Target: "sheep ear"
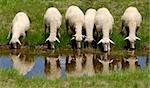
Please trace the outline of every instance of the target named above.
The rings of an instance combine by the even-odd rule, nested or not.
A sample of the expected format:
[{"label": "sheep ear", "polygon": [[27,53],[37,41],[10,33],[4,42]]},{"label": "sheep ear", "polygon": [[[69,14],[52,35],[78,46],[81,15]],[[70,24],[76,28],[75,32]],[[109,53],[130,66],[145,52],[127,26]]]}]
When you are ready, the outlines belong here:
[{"label": "sheep ear", "polygon": [[21,54],[20,52],[17,56],[19,58]]},{"label": "sheep ear", "polygon": [[101,43],[103,40],[102,38],[97,44],[97,45]]},{"label": "sheep ear", "polygon": [[136,37],[137,40],[142,40],[140,38]]},{"label": "sheep ear", "polygon": [[125,40],[129,39],[129,37],[127,37],[123,40]]},{"label": "sheep ear", "polygon": [[49,42],[49,38],[47,38],[45,42],[45,44],[48,40]]},{"label": "sheep ear", "polygon": [[75,38],[75,36],[73,36],[71,40],[74,40]]},{"label": "sheep ear", "polygon": [[59,40],[56,36],[56,40],[59,44],[61,42]]},{"label": "sheep ear", "polygon": [[138,62],[138,59],[134,60],[137,62]]},{"label": "sheep ear", "polygon": [[97,60],[101,63],[103,63],[103,61],[97,58]]},{"label": "sheep ear", "polygon": [[112,63],[114,61],[112,60],[108,63]]},{"label": "sheep ear", "polygon": [[115,44],[111,39],[110,42],[110,43]]},{"label": "sheep ear", "polygon": [[17,41],[19,44],[20,46],[21,44],[21,43],[18,38]]}]

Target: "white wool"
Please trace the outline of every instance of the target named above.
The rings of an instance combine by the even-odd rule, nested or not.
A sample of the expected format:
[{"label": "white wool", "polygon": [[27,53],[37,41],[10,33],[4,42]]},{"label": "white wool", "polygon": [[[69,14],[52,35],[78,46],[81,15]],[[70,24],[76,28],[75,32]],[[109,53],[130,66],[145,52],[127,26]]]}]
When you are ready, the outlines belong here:
[{"label": "white wool", "polygon": [[85,19],[84,26],[86,30],[86,39],[85,40],[89,42],[93,41],[94,40],[93,35],[94,22],[96,13],[96,10],[94,9],[88,9],[85,14]]},{"label": "white wool", "polygon": [[29,28],[30,26],[30,22],[28,16],[23,12],[18,12],[14,18],[12,22],[12,30],[11,28],[12,37],[10,41],[10,43],[13,43],[20,42],[19,39],[20,36],[26,36],[25,33]]},{"label": "white wool", "polygon": [[50,34],[48,38],[46,39],[49,40],[51,42],[53,42],[57,40],[56,35],[57,37],[57,29],[59,29],[61,25],[62,20],[62,16],[60,12],[59,12],[57,8],[51,7],[52,8],[48,8],[44,16],[44,21],[46,25],[50,27]]},{"label": "white wool", "polygon": [[112,27],[114,23],[114,18],[113,17],[107,8],[102,8],[98,9],[98,10],[95,17],[95,24],[97,32],[102,32],[103,35],[101,40],[96,44],[98,44],[102,42],[103,44],[104,49],[105,51],[109,51],[110,49],[110,43],[114,44],[114,43],[111,39],[110,41],[110,37],[109,34],[112,33]]},{"label": "white wool", "polygon": [[136,28],[139,27],[142,21],[142,17],[138,10],[136,9],[138,8],[132,7],[128,7],[125,11],[121,19],[124,23],[124,25],[129,27],[129,33],[128,38],[130,42],[134,42],[136,39]]},{"label": "white wool", "polygon": [[77,42],[78,41],[82,41],[82,29],[84,22],[84,14],[80,9],[79,7],[75,6],[70,6],[67,10],[65,17],[66,20],[68,20],[70,26],[73,26],[75,29],[76,34],[75,34]]},{"label": "white wool", "polygon": [[103,38],[106,38],[104,37],[109,38],[109,34],[112,29],[112,25],[114,24],[114,19],[112,15],[110,13],[107,8],[102,8],[98,9],[95,19],[95,24],[98,32],[102,31],[103,35]]}]

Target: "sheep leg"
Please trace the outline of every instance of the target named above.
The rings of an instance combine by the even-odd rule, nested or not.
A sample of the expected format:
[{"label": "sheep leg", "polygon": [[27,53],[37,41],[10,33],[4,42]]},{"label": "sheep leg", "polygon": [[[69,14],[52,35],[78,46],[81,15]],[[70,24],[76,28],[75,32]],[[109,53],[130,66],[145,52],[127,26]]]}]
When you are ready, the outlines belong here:
[{"label": "sheep leg", "polygon": [[124,21],[123,23],[122,21],[121,30],[120,34],[123,36],[125,33]]},{"label": "sheep leg", "polygon": [[48,34],[50,30],[49,29],[48,25],[45,24],[45,40],[47,36],[47,32]]},{"label": "sheep leg", "polygon": [[66,29],[68,35],[69,28],[69,25],[68,20],[65,21],[66,25]]},{"label": "sheep leg", "polygon": [[9,33],[7,37],[7,39],[9,39],[12,33],[11,32],[10,30]]},{"label": "sheep leg", "polygon": [[[10,29],[8,36],[7,35],[7,39],[9,39],[12,34],[12,33]],[[12,29],[13,26],[11,26],[11,29]]]},{"label": "sheep leg", "polygon": [[23,39],[25,39],[26,35],[25,33],[21,34],[23,35]]},{"label": "sheep leg", "polygon": [[27,36],[28,35],[28,31],[25,31],[25,35]]},{"label": "sheep leg", "polygon": [[59,28],[57,28],[57,38],[61,37],[60,36]]},{"label": "sheep leg", "polygon": [[139,30],[139,26],[137,26],[136,31],[136,37],[137,35],[137,31]]},{"label": "sheep leg", "polygon": [[127,26],[125,28],[127,33],[127,37],[129,34],[129,27]]}]

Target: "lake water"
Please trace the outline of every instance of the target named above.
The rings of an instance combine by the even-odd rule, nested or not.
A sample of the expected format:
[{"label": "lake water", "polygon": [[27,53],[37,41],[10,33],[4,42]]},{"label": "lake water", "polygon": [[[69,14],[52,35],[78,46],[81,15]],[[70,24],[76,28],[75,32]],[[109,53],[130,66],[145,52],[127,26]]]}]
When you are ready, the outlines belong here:
[{"label": "lake water", "polygon": [[115,53],[115,55],[107,53],[102,52],[98,53],[93,53],[95,52],[89,53],[90,52],[73,51],[71,54],[68,50],[67,52],[69,52],[67,54],[62,52],[63,53],[56,53],[55,51],[51,52],[46,52],[46,54],[41,54],[37,53],[32,54],[31,52],[33,51],[28,52],[26,51],[20,51],[14,50],[16,51],[12,51],[4,53],[5,54],[0,53],[0,68],[9,69],[14,69],[18,71],[20,75],[22,75],[28,78],[32,78],[34,76],[41,76],[48,79],[54,79],[59,78],[63,79],[69,76],[79,76],[77,77],[84,76],[91,76],[102,73],[109,74],[113,71],[120,71],[128,69],[134,70],[139,69],[143,69],[148,66],[150,65],[150,60],[148,54],[141,54],[135,55],[135,52],[128,52],[127,54],[119,55],[119,51],[117,56]]}]

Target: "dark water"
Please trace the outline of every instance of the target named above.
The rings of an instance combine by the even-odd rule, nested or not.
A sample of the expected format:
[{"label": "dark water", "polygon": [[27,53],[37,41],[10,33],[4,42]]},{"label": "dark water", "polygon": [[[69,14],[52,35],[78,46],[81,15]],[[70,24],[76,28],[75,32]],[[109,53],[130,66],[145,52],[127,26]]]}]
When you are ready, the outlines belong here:
[{"label": "dark water", "polygon": [[41,76],[48,79],[65,78],[69,76],[91,76],[99,73],[99,74],[103,73],[108,74],[112,72],[113,71],[119,71],[129,69],[134,70],[139,69],[143,69],[148,66],[150,65],[149,55],[135,55],[134,52],[131,52],[126,55],[120,56],[114,56],[107,53],[93,53],[75,52],[71,54],[72,53],[65,55],[67,54],[58,54],[60,53],[55,54],[55,52],[47,54],[48,55],[31,54],[27,52],[20,51],[16,51],[4,55],[0,55],[0,68],[12,69],[16,69],[19,73],[19,74],[23,75],[28,78],[32,78],[34,76]]}]

